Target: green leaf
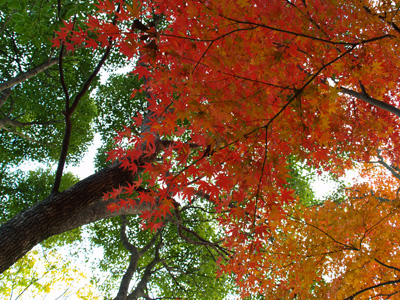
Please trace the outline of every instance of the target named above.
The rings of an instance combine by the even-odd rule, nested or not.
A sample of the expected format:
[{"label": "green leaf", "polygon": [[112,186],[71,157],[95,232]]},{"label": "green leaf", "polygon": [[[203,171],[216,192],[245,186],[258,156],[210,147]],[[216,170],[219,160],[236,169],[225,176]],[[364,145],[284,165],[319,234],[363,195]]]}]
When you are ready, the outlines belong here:
[{"label": "green leaf", "polygon": [[8,6],[9,8],[18,10],[21,9],[21,6],[19,1],[17,1],[13,0],[13,1],[8,2]]}]

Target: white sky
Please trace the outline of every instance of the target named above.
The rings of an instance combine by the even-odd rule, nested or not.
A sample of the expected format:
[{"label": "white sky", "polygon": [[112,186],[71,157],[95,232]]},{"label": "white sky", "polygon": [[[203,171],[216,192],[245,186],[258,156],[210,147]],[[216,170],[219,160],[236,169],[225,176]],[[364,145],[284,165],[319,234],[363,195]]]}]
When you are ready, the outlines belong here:
[{"label": "white sky", "polygon": [[97,151],[96,151],[101,145],[101,138],[99,134],[95,134],[93,142],[91,146],[89,146],[88,150],[85,154],[79,165],[75,166],[68,166],[65,171],[70,171],[76,175],[81,179],[83,179],[93,174],[94,174],[94,159]]}]

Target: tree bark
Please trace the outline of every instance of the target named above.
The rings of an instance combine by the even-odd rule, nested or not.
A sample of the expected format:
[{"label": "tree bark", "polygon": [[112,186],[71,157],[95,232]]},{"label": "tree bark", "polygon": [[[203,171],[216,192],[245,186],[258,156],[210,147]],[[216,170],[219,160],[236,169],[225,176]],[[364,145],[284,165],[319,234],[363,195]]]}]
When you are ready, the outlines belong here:
[{"label": "tree bark", "polygon": [[2,107],[11,94],[11,89],[7,89],[3,91],[0,95],[0,108]]},{"label": "tree bark", "polygon": [[362,93],[361,93],[342,87],[341,86],[339,92],[343,94],[347,94],[372,105],[378,108],[382,109],[395,115],[400,118],[400,109],[392,105],[377,99],[371,97],[363,91]]},{"label": "tree bark", "polygon": [[145,206],[140,206],[130,210],[122,210],[118,212],[111,213],[105,209],[106,203],[102,202],[102,197],[105,192],[109,192],[112,188],[132,181],[133,175],[131,171],[124,171],[119,164],[115,164],[98,172],[79,182],[70,188],[58,194],[51,195],[46,199],[25,211],[20,213],[0,227],[0,273],[4,272],[37,244],[52,236],[98,220],[115,216],[119,214],[138,213],[142,210],[149,208]]},{"label": "tree bark", "polygon": [[51,67],[58,63],[59,58],[54,58],[52,59],[47,61],[38,66],[27,71],[5,82],[1,83],[0,84],[0,92],[5,91],[3,90],[9,89],[18,84],[33,77]]}]

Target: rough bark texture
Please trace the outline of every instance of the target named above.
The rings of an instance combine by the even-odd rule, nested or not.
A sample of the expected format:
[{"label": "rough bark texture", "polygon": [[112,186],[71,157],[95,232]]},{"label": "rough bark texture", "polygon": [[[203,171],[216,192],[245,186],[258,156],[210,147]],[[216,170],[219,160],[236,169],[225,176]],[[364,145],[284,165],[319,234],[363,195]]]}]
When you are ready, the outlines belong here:
[{"label": "rough bark texture", "polygon": [[111,212],[107,209],[107,205],[113,202],[117,202],[120,200],[110,200],[105,202],[101,198],[98,201],[84,210],[75,215],[71,216],[70,218],[65,220],[63,226],[59,228],[59,232],[54,233],[54,235],[60,234],[66,232],[84,225],[92,223],[101,220],[123,215],[135,215],[139,214],[143,211],[151,209],[150,205],[144,203],[138,204],[133,208],[131,207],[127,208],[123,208],[120,210]]},{"label": "rough bark texture", "polygon": [[[27,210],[20,213],[0,227],[0,272],[2,273],[11,266],[37,244],[52,236],[72,229],[91,222],[116,215],[106,211],[105,204],[100,202],[104,193],[129,181],[132,181],[132,172],[120,169],[119,164],[115,164],[79,182],[75,185],[61,193],[51,196]],[[131,213],[136,213],[141,209],[131,210]]]}]

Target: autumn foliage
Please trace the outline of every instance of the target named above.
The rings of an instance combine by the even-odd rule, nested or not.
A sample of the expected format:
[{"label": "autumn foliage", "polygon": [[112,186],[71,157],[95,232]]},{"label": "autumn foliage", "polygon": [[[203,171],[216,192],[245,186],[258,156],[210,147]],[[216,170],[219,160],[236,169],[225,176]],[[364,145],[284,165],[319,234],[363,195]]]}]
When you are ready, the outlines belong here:
[{"label": "autumn foliage", "polygon": [[[113,211],[140,201],[154,205],[154,210],[143,212],[144,222],[152,229],[159,228],[165,218],[176,218],[179,226],[179,206],[191,204],[200,196],[211,202],[219,216],[220,228],[225,231],[224,246],[226,257],[220,260],[221,271],[235,274],[243,297],[259,293],[267,299],[346,299],[375,297],[383,299],[397,294],[399,279],[398,188],[400,149],[399,119],[397,114],[400,68],[398,49],[400,38],[399,4],[386,1],[303,1],[263,0],[157,1],[131,2],[104,0],[98,4],[98,15],[88,17],[87,28],[75,28],[73,21],[68,22],[54,41],[55,47],[62,43],[71,50],[78,46],[118,48],[128,59],[139,59],[134,72],[143,78],[142,89],[132,93],[147,93],[149,114],[143,116],[134,114],[133,123],[117,134],[115,149],[110,152],[110,158],[121,160],[124,167],[139,175],[131,185],[118,187],[105,197],[121,198],[119,205],[108,208]],[[310,166],[341,176],[357,162],[364,181],[348,189],[345,202],[330,201],[306,208],[287,181],[293,160],[306,162]]]}]

